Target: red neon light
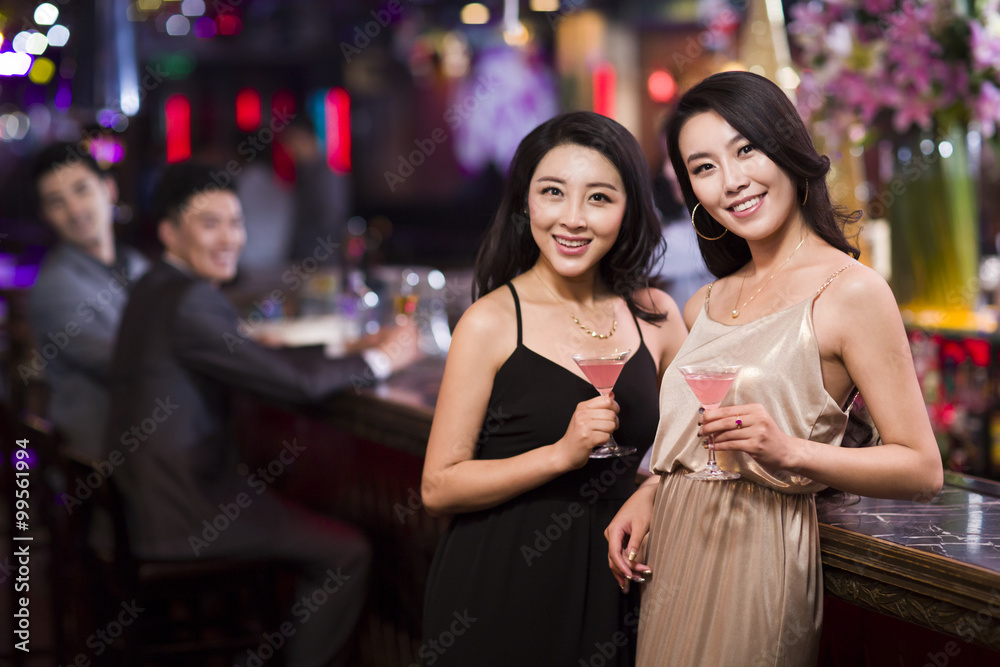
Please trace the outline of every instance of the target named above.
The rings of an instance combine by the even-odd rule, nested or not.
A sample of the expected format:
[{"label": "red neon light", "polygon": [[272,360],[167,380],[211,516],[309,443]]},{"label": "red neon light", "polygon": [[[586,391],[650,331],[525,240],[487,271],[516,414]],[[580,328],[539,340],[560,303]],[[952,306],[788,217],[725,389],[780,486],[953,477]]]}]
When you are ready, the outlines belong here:
[{"label": "red neon light", "polygon": [[239,129],[244,132],[251,132],[255,130],[260,126],[261,120],[261,101],[260,94],[255,90],[251,88],[245,88],[240,90],[236,97],[236,122]]},{"label": "red neon light", "polygon": [[220,14],[216,19],[219,34],[227,36],[236,35],[240,33],[242,28],[241,18],[230,14]]},{"label": "red neon light", "polygon": [[166,150],[166,159],[168,163],[174,163],[186,160],[191,157],[191,112],[190,103],[187,97],[181,94],[175,94],[168,98],[164,106],[165,120]]},{"label": "red neon light", "polygon": [[613,66],[609,64],[603,64],[596,67],[592,75],[593,93],[593,108],[595,112],[613,119],[616,117],[616,72]]},{"label": "red neon light", "polygon": [[350,101],[349,93],[344,88],[331,88],[324,99],[324,111],[326,127],[326,151],[327,161],[330,169],[338,173],[345,174],[351,172]]}]

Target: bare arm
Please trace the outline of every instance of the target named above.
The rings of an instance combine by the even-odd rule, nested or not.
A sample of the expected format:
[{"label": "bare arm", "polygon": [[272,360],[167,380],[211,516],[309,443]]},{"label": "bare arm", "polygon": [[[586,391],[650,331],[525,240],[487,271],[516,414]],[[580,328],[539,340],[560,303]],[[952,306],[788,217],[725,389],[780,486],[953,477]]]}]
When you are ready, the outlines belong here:
[{"label": "bare arm", "polygon": [[513,312],[506,311],[500,299],[487,296],[474,304],[465,314],[456,327],[448,355],[427,449],[421,487],[425,507],[432,513],[453,513],[474,511],[492,507],[545,483],[565,472],[584,466],[593,448],[605,441],[617,425],[617,405],[610,399],[600,396],[579,404],[564,437],[556,442],[507,459],[477,460],[473,458],[480,439],[489,437],[490,423],[484,424],[495,374],[514,347]]},{"label": "bare arm", "polygon": [[667,294],[659,290],[643,290],[636,293],[636,301],[641,307],[667,314],[666,320],[655,323],[641,323],[644,339],[653,356],[657,366],[657,387],[660,383],[665,370],[673,360],[687,336],[688,327],[675,301]]},{"label": "bare arm", "polygon": [[[905,331],[893,295],[882,279],[865,267],[855,267],[845,276],[844,285],[819,299],[815,308],[817,329],[824,328],[825,334],[821,341],[821,354],[839,357],[847,377],[861,391],[884,445],[864,448],[841,448],[794,438],[780,432],[761,406],[732,406],[705,413],[703,433],[717,433],[716,449],[742,449],[766,465],[798,472],[816,481],[855,494],[876,497],[927,501],[937,494],[943,483],[942,464],[914,369]],[[736,414],[742,414],[749,426],[737,431],[734,426]]]}]

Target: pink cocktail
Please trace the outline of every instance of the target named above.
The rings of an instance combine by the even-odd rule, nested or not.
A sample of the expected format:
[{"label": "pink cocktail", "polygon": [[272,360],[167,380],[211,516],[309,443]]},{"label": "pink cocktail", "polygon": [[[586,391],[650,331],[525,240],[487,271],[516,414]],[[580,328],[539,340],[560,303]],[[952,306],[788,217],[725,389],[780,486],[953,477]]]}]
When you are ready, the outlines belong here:
[{"label": "pink cocktail", "polygon": [[[630,350],[603,355],[587,356],[580,353],[572,357],[584,374],[602,396],[606,396],[610,394],[630,354]],[[633,447],[622,447],[615,442],[613,436],[609,436],[608,442],[596,448],[591,454],[590,458],[605,458],[630,454],[637,450]]]},{"label": "pink cocktail", "polygon": [[[718,408],[728,392],[739,371],[739,366],[683,366],[678,368],[703,408],[708,409]],[[710,447],[708,464],[704,470],[687,475],[690,479],[706,481],[713,481],[737,479],[741,476],[737,473],[723,470],[717,464],[714,449]],[[709,445],[714,444],[710,435]]]},{"label": "pink cocktail", "polygon": [[608,395],[613,388],[625,363],[625,360],[591,359],[580,359],[576,362],[588,379],[602,395]]}]

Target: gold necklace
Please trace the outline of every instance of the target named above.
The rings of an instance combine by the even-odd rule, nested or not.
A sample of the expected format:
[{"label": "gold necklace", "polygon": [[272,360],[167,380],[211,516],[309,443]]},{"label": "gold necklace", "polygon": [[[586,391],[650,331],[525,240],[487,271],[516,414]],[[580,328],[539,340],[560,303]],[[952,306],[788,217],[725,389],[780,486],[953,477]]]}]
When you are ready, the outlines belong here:
[{"label": "gold necklace", "polygon": [[571,318],[581,329],[592,337],[603,340],[611,337],[615,333],[617,324],[616,318],[613,317],[613,321],[611,329],[609,333],[605,335],[597,332],[586,327],[569,309],[559,296],[542,281],[539,275],[535,272],[535,276],[538,281],[556,300],[567,312]]},{"label": "gold necklace", "polygon": [[[790,260],[805,241],[806,237],[804,236],[797,246],[784,262],[777,268],[751,297],[738,308],[735,307],[731,312],[732,319],[738,318],[743,309],[763,290],[775,276]],[[738,304],[740,299],[747,275],[745,274],[739,290],[736,302]]]}]

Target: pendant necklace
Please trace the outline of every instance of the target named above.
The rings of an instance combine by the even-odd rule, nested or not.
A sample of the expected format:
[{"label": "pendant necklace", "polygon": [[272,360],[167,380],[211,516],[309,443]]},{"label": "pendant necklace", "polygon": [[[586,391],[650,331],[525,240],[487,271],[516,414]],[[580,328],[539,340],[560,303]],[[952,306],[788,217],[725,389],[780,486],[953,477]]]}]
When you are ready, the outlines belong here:
[{"label": "pendant necklace", "polygon": [[[791,259],[797,251],[804,243],[806,236],[804,236],[797,246],[788,257],[764,282],[752,296],[738,308],[734,304],[734,309],[730,312],[733,319],[738,318],[743,309],[766,287],[775,276]],[[738,305],[747,276],[745,273],[737,297],[736,303]]]}]

